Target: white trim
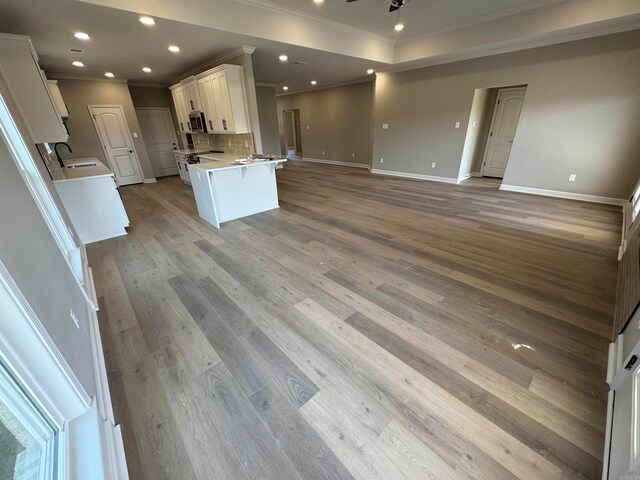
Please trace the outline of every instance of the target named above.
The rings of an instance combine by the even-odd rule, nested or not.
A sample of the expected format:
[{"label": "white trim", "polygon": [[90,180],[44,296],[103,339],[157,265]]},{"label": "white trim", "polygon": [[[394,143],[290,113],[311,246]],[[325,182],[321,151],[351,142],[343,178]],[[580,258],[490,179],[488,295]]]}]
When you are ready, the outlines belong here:
[{"label": "white trim", "polygon": [[346,162],[330,160],[320,159],[309,157],[302,157],[300,161],[304,161],[316,163],[321,163],[334,165],[341,166],[353,167],[358,168],[363,168],[370,169],[368,164]]},{"label": "white trim", "polygon": [[472,177],[482,177],[482,174],[479,172],[471,172],[464,174],[458,179],[458,183]]},{"label": "white trim", "polygon": [[612,431],[612,427],[614,404],[615,392],[611,389],[608,393],[607,406],[605,437],[605,441],[603,455],[603,463],[602,480],[609,480],[609,472],[610,454]]},{"label": "white trim", "polygon": [[71,80],[90,81],[94,81],[116,83],[128,83],[128,79],[118,78],[96,77],[70,74],[58,73],[48,73],[47,76],[48,79],[63,80]]},{"label": "white trim", "polygon": [[328,89],[344,87],[352,85],[365,83],[370,82],[374,82],[375,78],[375,74],[371,76],[367,76],[341,82],[324,85],[321,85],[310,88],[306,88],[299,90],[283,92],[276,93],[276,97],[283,96],[294,95],[323,90]]},{"label": "white trim", "polygon": [[83,413],[91,404],[90,398],[78,379],[2,263],[0,260],[0,302],[3,314],[0,318],[0,353],[11,367],[24,385],[61,429],[67,419],[71,419]]},{"label": "white trim", "polygon": [[174,80],[168,84],[170,89],[173,87],[178,87],[183,80],[189,77],[198,75],[206,71],[219,66],[223,64],[232,58],[246,54],[252,55],[256,48],[256,47],[246,45],[242,45],[239,47],[228,51],[184,72]]},{"label": "white trim", "polygon": [[628,200],[610,197],[598,196],[586,194],[568,192],[535,188],[512,185],[503,184],[500,186],[500,190],[552,197],[576,200],[596,203],[618,205],[622,206],[626,204]]},{"label": "white trim", "polygon": [[435,176],[420,174],[402,172],[385,170],[377,169],[371,169],[371,173],[375,174],[392,176],[430,181],[443,183],[454,184],[458,184],[459,182],[456,178]]},{"label": "white trim", "polygon": [[145,184],[150,184],[157,183],[157,179],[155,177],[151,179],[144,179],[143,182]]}]

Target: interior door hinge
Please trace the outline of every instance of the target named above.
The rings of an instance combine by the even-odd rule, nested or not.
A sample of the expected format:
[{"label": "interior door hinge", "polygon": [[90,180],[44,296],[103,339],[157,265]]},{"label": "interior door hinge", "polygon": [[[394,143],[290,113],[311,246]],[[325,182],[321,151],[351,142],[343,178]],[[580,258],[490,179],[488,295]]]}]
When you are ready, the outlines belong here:
[{"label": "interior door hinge", "polygon": [[498,100],[497,104],[499,105],[501,100]]},{"label": "interior door hinge", "polygon": [[490,137],[492,137],[493,133],[492,131],[490,134]]},{"label": "interior door hinge", "polygon": [[631,370],[631,369],[636,362],[638,358],[636,355],[633,355],[625,366],[626,371],[627,370]]}]

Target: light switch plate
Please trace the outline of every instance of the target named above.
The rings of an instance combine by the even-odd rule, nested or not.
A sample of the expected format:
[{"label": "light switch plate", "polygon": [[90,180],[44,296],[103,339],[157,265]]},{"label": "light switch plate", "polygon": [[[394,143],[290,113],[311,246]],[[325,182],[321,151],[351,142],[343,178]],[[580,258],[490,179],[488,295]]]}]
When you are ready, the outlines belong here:
[{"label": "light switch plate", "polygon": [[455,122],[455,127],[456,129],[460,128],[460,122],[458,121],[459,122]]},{"label": "light switch plate", "polygon": [[570,183],[571,182],[575,182],[576,178],[576,174],[571,174],[569,178]]},{"label": "light switch plate", "polygon": [[389,129],[389,124],[387,123],[383,123],[382,125],[382,129]]}]

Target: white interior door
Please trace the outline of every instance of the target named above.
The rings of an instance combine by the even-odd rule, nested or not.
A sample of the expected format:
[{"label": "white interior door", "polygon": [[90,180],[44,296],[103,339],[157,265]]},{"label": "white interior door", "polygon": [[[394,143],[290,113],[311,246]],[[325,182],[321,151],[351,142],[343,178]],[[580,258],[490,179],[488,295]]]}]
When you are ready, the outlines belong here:
[{"label": "white interior door", "polygon": [[297,153],[296,134],[295,115],[295,111],[284,111],[285,134],[286,144],[286,148],[287,152],[292,151]]},{"label": "white interior door", "polygon": [[144,108],[135,110],[139,121],[155,177],[174,175],[178,174],[174,156],[174,150],[177,149],[177,141],[173,128],[170,112],[168,108]]},{"label": "white interior door", "polygon": [[615,394],[612,427],[609,472],[608,478],[616,480],[626,478],[633,479],[640,477],[640,361],[636,356],[635,363],[627,371],[625,368],[624,377],[620,384],[615,390]]},{"label": "white interior door", "polygon": [[526,88],[516,88],[514,89],[503,89],[498,92],[497,101],[494,111],[490,132],[490,136],[485,153],[485,157],[483,162],[482,175],[492,177],[503,178],[510,154],[523,102]]},{"label": "white interior door", "polygon": [[119,186],[144,182],[137,156],[133,146],[133,141],[121,106],[88,106],[97,132],[108,160],[110,168],[114,173]]}]

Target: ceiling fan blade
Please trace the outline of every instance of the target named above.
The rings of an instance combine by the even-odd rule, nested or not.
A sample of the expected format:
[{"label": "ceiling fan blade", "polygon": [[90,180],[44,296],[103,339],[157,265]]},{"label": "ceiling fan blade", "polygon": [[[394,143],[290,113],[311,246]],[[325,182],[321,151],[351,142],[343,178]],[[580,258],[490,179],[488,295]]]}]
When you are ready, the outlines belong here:
[{"label": "ceiling fan blade", "polygon": [[346,0],[347,3],[351,3],[356,1],[358,0]]},{"label": "ceiling fan blade", "polygon": [[389,13],[391,13],[400,9],[400,7],[399,6],[391,5],[390,4]]}]

